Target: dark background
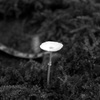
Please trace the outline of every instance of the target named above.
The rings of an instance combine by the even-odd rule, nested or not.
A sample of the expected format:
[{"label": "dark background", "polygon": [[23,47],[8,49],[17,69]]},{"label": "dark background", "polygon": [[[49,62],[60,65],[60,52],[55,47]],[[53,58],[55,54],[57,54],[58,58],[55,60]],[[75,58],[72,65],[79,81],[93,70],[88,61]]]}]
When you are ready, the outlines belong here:
[{"label": "dark background", "polygon": [[48,55],[43,56],[32,60],[18,57],[16,57],[12,54],[7,54],[2,50],[0,53],[0,99],[3,100],[61,100],[99,100],[100,98],[100,40],[100,0],[0,0],[0,43],[1,43],[9,48],[26,53],[32,53],[37,55],[42,52],[44,52],[38,49],[40,48],[34,49],[35,48],[34,44],[32,49],[31,41],[35,36],[40,37],[38,41],[33,43],[38,45],[45,41],[51,40],[55,41],[62,42],[64,45],[63,49],[58,52],[53,57],[53,64],[51,68],[51,72],[50,85],[48,89],[46,81],[47,69]]}]

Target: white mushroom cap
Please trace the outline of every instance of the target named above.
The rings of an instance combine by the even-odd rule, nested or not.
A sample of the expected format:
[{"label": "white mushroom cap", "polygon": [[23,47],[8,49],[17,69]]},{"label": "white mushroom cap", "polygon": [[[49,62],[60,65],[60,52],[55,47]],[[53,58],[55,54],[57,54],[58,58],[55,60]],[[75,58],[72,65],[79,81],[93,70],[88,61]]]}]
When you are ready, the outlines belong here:
[{"label": "white mushroom cap", "polygon": [[40,45],[40,47],[41,49],[47,51],[51,52],[55,52],[59,50],[63,47],[63,44],[58,42],[48,41],[43,43]]}]

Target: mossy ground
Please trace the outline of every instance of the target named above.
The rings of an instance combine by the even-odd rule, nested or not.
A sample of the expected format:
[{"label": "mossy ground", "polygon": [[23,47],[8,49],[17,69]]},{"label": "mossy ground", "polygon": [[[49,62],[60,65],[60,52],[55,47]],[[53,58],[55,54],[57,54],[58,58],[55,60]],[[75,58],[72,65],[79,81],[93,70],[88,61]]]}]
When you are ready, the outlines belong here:
[{"label": "mossy ground", "polygon": [[[38,0],[40,1],[31,0],[30,2],[27,0],[21,0],[21,2],[7,2],[9,10],[5,10],[4,8],[1,8],[2,15],[1,20],[5,22],[13,22],[17,20],[24,22],[23,31],[22,33],[29,35],[33,35],[31,33],[42,34],[43,41],[52,40],[61,42],[65,45],[61,51],[57,52],[61,56],[54,56],[53,61],[54,61],[51,70],[50,85],[51,86],[47,87],[46,77],[47,79],[47,61],[46,57],[33,60],[18,58],[12,56],[4,53],[0,50],[0,99],[3,100],[99,100],[100,98],[100,61],[99,63],[100,57],[100,34],[99,36],[100,30],[100,3],[96,0],[75,0],[77,1],[71,0],[59,0],[59,2],[55,1],[45,0]],[[10,9],[11,5],[14,5],[15,3],[19,5],[15,7],[18,9],[13,8],[15,13]],[[19,27],[14,32],[16,33],[20,32],[20,26],[16,26]],[[15,30],[9,28],[9,37],[11,30]],[[0,36],[1,40],[3,40],[2,33]],[[5,28],[3,32],[7,32]],[[6,36],[4,36],[4,37],[6,41]],[[9,13],[5,13],[6,11]],[[42,61],[43,58],[43,63]]]}]

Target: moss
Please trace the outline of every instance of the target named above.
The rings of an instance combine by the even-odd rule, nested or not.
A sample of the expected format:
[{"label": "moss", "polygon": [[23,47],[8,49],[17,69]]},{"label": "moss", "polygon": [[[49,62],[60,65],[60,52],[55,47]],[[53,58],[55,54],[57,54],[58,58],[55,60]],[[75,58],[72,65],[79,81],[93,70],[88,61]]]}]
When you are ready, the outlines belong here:
[{"label": "moss", "polygon": [[[89,99],[94,100],[100,100],[100,70],[99,72],[100,66],[99,62],[100,58],[99,51],[100,45],[100,34],[99,36],[100,28],[99,22],[100,20],[100,5],[98,0],[59,0],[59,2],[48,0],[23,0],[19,0],[15,2],[13,0],[7,1],[1,0],[2,4],[1,4],[0,12],[3,16],[0,19],[0,24],[1,22],[0,29],[1,34],[0,37],[0,42],[8,43],[9,38],[12,33],[15,38],[13,42],[13,38],[10,42],[12,46],[12,44],[16,43],[16,38],[23,36],[23,35],[31,37],[33,34],[39,34],[42,42],[50,40],[61,42],[64,44],[64,48],[56,54],[54,54],[53,59],[53,64],[51,70],[50,87],[47,87],[46,79],[47,77],[47,69],[48,55],[43,57],[31,60],[18,58],[6,54],[0,51],[0,99],[3,100],[33,100],[31,99],[38,100],[85,100]],[[24,45],[26,47],[22,47],[22,49],[26,48],[31,49]],[[19,44],[23,42],[18,40]],[[6,5],[4,5],[5,3],[6,1]]]}]

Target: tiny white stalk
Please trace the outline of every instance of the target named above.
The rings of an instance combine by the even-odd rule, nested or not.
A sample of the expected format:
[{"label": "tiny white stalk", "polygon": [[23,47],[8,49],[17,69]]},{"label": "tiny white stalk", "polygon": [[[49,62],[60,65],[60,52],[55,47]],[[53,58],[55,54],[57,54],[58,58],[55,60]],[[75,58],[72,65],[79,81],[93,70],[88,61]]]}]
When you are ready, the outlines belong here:
[{"label": "tiny white stalk", "polygon": [[59,51],[63,46],[63,44],[58,42],[51,41],[47,41],[47,42],[42,43],[40,46],[41,49],[46,51],[49,52],[49,56],[50,54],[49,59],[48,66],[47,79],[47,85],[49,86],[50,81],[49,83],[50,79],[50,69],[52,65],[52,53],[55,52]]}]

